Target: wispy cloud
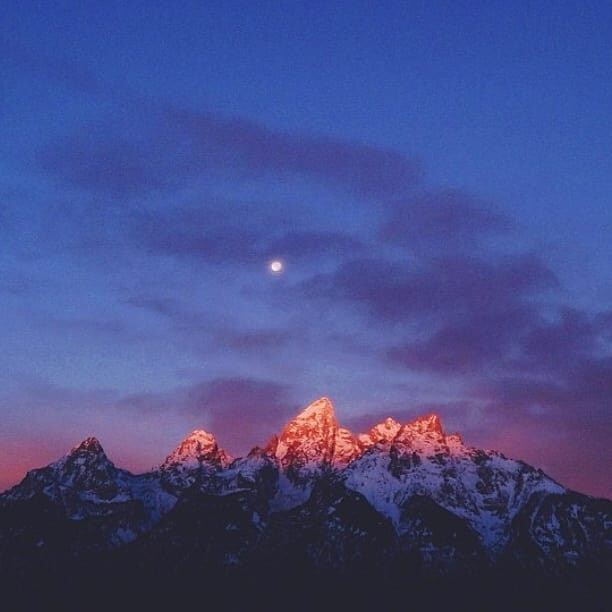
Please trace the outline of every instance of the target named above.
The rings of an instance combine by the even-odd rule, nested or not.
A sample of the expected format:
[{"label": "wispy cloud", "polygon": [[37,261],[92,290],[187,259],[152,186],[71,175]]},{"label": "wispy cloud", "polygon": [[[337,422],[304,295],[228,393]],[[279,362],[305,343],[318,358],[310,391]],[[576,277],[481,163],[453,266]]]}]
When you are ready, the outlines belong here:
[{"label": "wispy cloud", "polygon": [[477,312],[503,312],[520,303],[529,296],[557,287],[559,282],[541,259],[534,255],[508,256],[487,261],[482,258],[466,257],[444,258],[441,253],[436,259],[412,263],[383,259],[369,259],[349,261],[343,264],[333,273],[317,275],[304,282],[301,288],[306,295],[326,300],[342,300],[364,308],[372,315],[380,320],[408,320],[418,315],[445,316],[457,316]]},{"label": "wispy cloud", "polygon": [[77,188],[112,196],[131,197],[157,190],[176,189],[190,179],[200,178],[220,168],[245,177],[289,175],[306,177],[345,189],[362,197],[383,198],[401,194],[420,183],[422,172],[418,162],[398,152],[368,145],[328,138],[317,138],[304,134],[276,131],[252,121],[174,107],[155,106],[153,102],[146,113],[133,121],[124,119],[114,123],[89,124],[76,130],[59,141],[47,143],[39,153],[40,167],[51,176]]}]

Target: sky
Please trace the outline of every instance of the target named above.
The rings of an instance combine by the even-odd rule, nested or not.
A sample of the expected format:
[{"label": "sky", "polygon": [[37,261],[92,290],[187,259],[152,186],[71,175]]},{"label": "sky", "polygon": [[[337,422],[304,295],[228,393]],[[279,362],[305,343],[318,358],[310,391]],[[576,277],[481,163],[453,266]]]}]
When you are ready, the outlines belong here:
[{"label": "sky", "polygon": [[[113,462],[137,472],[153,468],[193,429],[205,428],[234,456],[266,442],[300,408],[323,394],[332,398],[340,424],[361,432],[390,415],[401,421],[436,411],[448,431],[459,431],[466,442],[527,461],[577,491],[612,498],[612,172],[612,79],[611,4],[603,2],[191,2],[32,2],[8,3],[1,9],[0,90],[0,491],[20,480],[27,470],[53,461],[88,435],[97,435]],[[271,260],[285,264],[280,274],[270,273]]]}]

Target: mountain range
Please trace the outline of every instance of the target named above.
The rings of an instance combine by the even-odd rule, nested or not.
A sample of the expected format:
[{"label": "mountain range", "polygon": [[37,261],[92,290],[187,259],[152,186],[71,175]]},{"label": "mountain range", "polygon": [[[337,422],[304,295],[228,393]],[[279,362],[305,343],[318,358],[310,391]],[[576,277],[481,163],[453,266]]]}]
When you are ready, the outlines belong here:
[{"label": "mountain range", "polygon": [[[390,417],[358,436],[338,425],[331,400],[322,397],[305,408],[262,448],[255,448],[245,457],[233,459],[218,445],[214,435],[200,429],[189,434],[155,471],[136,475],[113,465],[96,438],[87,438],[63,457],[45,467],[31,470],[19,484],[0,495],[0,585],[25,607],[38,605],[40,593],[60,598],[67,610],[72,594],[109,596],[108,585],[121,585],[142,603],[152,591],[158,604],[162,593],[196,593],[199,584],[226,597],[238,597],[228,585],[241,584],[241,595],[300,584],[304,595],[293,607],[322,591],[342,584],[359,601],[397,602],[406,588],[412,601],[428,597],[428,585],[454,585],[436,592],[440,605],[449,592],[472,603],[474,587],[483,601],[497,593],[497,584],[529,585],[531,602],[558,602],[557,607],[576,598],[588,609],[588,598],[597,610],[612,577],[612,502],[570,491],[538,469],[497,452],[467,446],[458,434],[446,434],[438,416],[432,414],[401,424]],[[496,609],[513,600],[512,588]]]}]

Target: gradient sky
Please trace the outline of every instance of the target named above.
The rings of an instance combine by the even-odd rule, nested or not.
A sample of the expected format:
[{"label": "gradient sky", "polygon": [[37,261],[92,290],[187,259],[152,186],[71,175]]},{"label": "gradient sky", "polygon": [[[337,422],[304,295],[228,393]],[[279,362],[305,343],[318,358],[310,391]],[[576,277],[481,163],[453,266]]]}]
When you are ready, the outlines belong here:
[{"label": "gradient sky", "polygon": [[[87,435],[97,435],[114,462],[137,471],[155,466],[192,428],[210,429],[229,452],[239,454],[266,441],[296,410],[322,394],[333,398],[340,424],[362,431],[390,414],[402,421],[433,410],[468,442],[526,460],[579,491],[612,497],[612,112],[612,6],[605,2],[177,2],[58,2],[12,2],[1,8],[0,96],[0,490],[20,479],[27,470],[55,459]],[[286,262],[283,275],[271,275],[266,265],[276,256]]]}]

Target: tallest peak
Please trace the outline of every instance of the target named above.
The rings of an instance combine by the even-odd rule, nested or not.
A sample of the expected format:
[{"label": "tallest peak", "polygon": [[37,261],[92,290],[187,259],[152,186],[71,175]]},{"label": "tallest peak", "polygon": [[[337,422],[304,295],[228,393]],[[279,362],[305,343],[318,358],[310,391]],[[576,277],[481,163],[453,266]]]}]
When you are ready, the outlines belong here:
[{"label": "tallest peak", "polygon": [[346,447],[351,447],[351,440],[355,444],[349,431],[339,429],[336,419],[332,402],[326,397],[321,397],[310,404],[285,426],[275,443],[270,449],[272,453],[283,468],[305,473],[312,469],[318,470],[324,465],[332,465],[336,456],[336,446],[338,443],[340,454],[347,455]]},{"label": "tallest peak", "polygon": [[297,415],[296,419],[302,419],[320,416],[335,419],[335,414],[333,405],[331,401],[328,397],[323,396],[310,404]]}]

